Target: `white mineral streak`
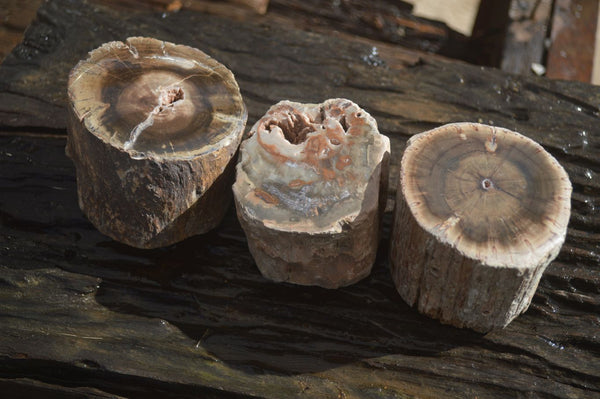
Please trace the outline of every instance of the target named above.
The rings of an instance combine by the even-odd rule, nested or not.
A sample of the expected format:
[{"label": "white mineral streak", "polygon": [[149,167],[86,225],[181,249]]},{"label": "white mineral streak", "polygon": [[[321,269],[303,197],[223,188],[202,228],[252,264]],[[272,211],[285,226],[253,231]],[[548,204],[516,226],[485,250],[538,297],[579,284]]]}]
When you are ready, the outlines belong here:
[{"label": "white mineral streak", "polygon": [[126,150],[132,149],[136,141],[142,132],[147,128],[151,126],[154,122],[154,116],[160,112],[162,106],[158,105],[149,113],[147,118],[143,121],[137,125],[135,127],[131,132],[128,140],[124,144],[123,148]]}]

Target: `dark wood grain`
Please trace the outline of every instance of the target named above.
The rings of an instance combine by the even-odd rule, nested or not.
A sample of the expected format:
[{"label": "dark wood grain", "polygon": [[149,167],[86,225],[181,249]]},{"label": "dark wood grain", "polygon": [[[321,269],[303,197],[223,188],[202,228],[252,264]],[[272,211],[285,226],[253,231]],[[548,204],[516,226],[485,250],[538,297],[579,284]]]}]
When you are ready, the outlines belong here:
[{"label": "dark wood grain", "polygon": [[[449,61],[374,42],[314,34],[253,21],[238,22],[186,11],[173,14],[124,13],[72,0],[46,2],[24,40],[0,67],[0,121],[5,132],[0,137],[0,384],[8,392],[65,392],[64,397],[115,395],[141,398],[153,392],[162,397],[461,397],[597,397],[600,393],[600,254],[600,180],[598,108],[600,89],[586,84],[511,76],[499,71]],[[373,115],[393,143],[393,164],[397,162],[409,135],[451,121],[480,121],[514,129],[542,143],[564,165],[574,185],[573,212],[565,247],[544,274],[530,309],[505,329],[485,335],[444,326],[417,313],[402,302],[391,281],[387,261],[390,215],[384,217],[384,234],[372,276],[353,286],[335,290],[276,284],[263,279],[254,265],[232,207],[222,225],[212,232],[163,249],[135,250],[103,237],[85,220],[77,205],[74,168],[64,154],[65,96],[67,71],[90,50],[103,42],[143,34],[198,47],[233,69],[238,79],[253,122],[280,98],[314,103],[335,95],[351,98]],[[390,177],[395,186],[396,168]]]},{"label": "dark wood grain", "polygon": [[300,29],[329,34],[343,33],[394,44],[408,48],[430,53],[435,53],[457,58],[463,57],[468,44],[468,38],[461,34],[451,29],[444,23],[412,15],[412,5],[406,2],[390,0],[374,0],[367,2],[359,0],[347,0],[343,1],[331,0],[270,0],[268,15],[263,19],[268,20],[272,19],[280,23]]}]

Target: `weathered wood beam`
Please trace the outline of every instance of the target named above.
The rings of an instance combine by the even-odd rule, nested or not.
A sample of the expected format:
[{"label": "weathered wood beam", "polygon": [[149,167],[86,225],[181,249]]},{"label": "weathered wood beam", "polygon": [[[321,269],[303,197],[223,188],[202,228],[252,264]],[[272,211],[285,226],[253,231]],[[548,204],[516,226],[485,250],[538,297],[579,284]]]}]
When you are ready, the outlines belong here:
[{"label": "weathered wood beam", "polygon": [[342,33],[398,45],[408,48],[425,52],[441,54],[452,57],[461,58],[466,50],[468,38],[461,34],[451,29],[444,23],[412,15],[412,5],[401,1],[381,0],[376,0],[368,2],[357,0],[338,1],[334,0],[272,0],[265,20],[273,19],[278,22],[304,30],[329,34]]}]

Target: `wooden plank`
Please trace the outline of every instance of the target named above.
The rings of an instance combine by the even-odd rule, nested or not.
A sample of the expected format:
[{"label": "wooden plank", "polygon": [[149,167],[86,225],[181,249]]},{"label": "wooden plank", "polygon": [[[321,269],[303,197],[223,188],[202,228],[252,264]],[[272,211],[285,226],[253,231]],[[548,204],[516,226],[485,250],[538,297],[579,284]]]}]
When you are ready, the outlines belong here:
[{"label": "wooden plank", "polygon": [[[294,396],[321,397],[511,397],[528,395],[542,397],[596,397],[600,391],[600,342],[598,338],[600,300],[599,237],[600,223],[599,105],[600,89],[581,83],[512,76],[496,70],[457,63],[375,42],[346,40],[338,36],[311,34],[278,25],[229,20],[188,11],[171,14],[126,13],[73,0],[56,0],[45,3],[27,38],[0,67],[0,120],[5,127],[23,126],[0,136],[0,337],[0,378],[28,380],[60,390],[75,387],[129,397],[143,397],[154,391],[166,397],[253,396],[275,398]],[[146,251],[129,248],[104,237],[87,222],[78,209],[73,166],[64,155],[64,95],[68,70],[88,51],[104,41],[144,34],[199,47],[229,66],[237,76],[253,123],[271,104],[283,98],[312,102],[335,96],[352,98],[376,117],[382,132],[391,136],[394,165],[409,135],[447,122],[471,120],[505,126],[536,139],[558,158],[574,182],[573,213],[565,247],[544,275],[530,310],[503,330],[484,335],[444,326],[417,313],[402,302],[392,284],[386,260],[391,214],[384,218],[384,237],[372,276],[356,285],[335,291],[271,283],[259,276],[232,208],[219,229],[168,248]],[[39,32],[45,32],[51,43],[41,47]]]},{"label": "wooden plank", "polygon": [[46,383],[31,379],[23,378],[8,379],[0,378],[0,387],[4,396],[11,398],[32,398],[59,399],[83,399],[87,398],[102,399],[121,399],[122,397],[95,389],[91,388],[71,387],[58,386],[54,384]]},{"label": "wooden plank", "polygon": [[177,12],[183,9],[203,12],[207,13],[222,14],[240,18],[248,15],[259,14],[264,14],[268,6],[269,0],[172,0],[97,0],[98,3],[109,5],[114,8],[123,8],[130,12],[135,11],[144,11],[153,10],[161,12]]},{"label": "wooden plank", "polygon": [[510,5],[509,14],[509,23],[507,29],[502,56],[501,69],[507,72],[527,75],[532,73],[532,64],[544,65],[544,58],[546,50],[545,43],[550,22],[552,10],[552,0],[512,0]]},{"label": "wooden plank", "polygon": [[0,141],[4,164],[11,167],[0,179],[4,200],[1,231],[3,263],[0,269],[0,374],[68,386],[72,384],[131,397],[131,392],[168,391],[168,386],[181,394],[226,392],[275,398],[303,395],[310,397],[387,397],[413,395],[420,397],[514,397],[531,391],[540,396],[592,398],[600,391],[600,361],[597,349],[598,271],[590,248],[599,237],[580,232],[584,238],[571,234],[568,245],[543,278],[531,310],[502,331],[484,335],[443,326],[418,314],[403,304],[393,288],[385,262],[386,249],[383,245],[374,272],[368,279],[354,286],[335,291],[270,283],[261,277],[253,264],[233,211],[216,231],[169,248],[143,252],[116,243],[101,235],[83,218],[77,207],[74,174],[69,160],[63,156],[64,139],[5,136]]},{"label": "wooden plank", "polygon": [[450,28],[444,23],[416,16],[411,13],[412,8],[410,4],[401,1],[383,0],[373,0],[368,3],[358,0],[347,0],[342,2],[335,0],[271,0],[268,13],[264,19],[266,23],[274,20],[279,24],[289,25],[299,29],[330,34],[335,34],[336,31],[379,41],[396,44],[407,48],[459,58],[463,55],[467,40],[466,36]]},{"label": "wooden plank", "polygon": [[555,79],[575,80],[585,82],[590,82],[592,73],[598,10],[598,0],[555,0],[551,37],[551,45],[548,51],[547,60],[547,77]]}]

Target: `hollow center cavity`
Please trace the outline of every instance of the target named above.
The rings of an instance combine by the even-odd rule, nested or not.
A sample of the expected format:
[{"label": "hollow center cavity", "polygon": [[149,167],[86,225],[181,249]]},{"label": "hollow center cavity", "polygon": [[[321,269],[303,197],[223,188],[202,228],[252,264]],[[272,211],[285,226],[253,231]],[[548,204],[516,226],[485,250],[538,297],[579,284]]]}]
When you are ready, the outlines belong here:
[{"label": "hollow center cavity", "polygon": [[281,129],[286,140],[293,144],[298,144],[304,142],[306,139],[309,132],[315,131],[310,120],[306,115],[296,112],[289,112],[285,117],[269,123],[270,127],[277,126]]},{"label": "hollow center cavity", "polygon": [[166,107],[171,105],[176,102],[184,99],[184,93],[181,87],[172,87],[170,88],[166,88],[161,90],[159,97],[159,105],[162,107]]},{"label": "hollow center cavity", "polygon": [[485,178],[481,181],[481,185],[483,189],[487,191],[488,190],[492,188],[493,188],[493,183],[490,179],[486,178]]}]

